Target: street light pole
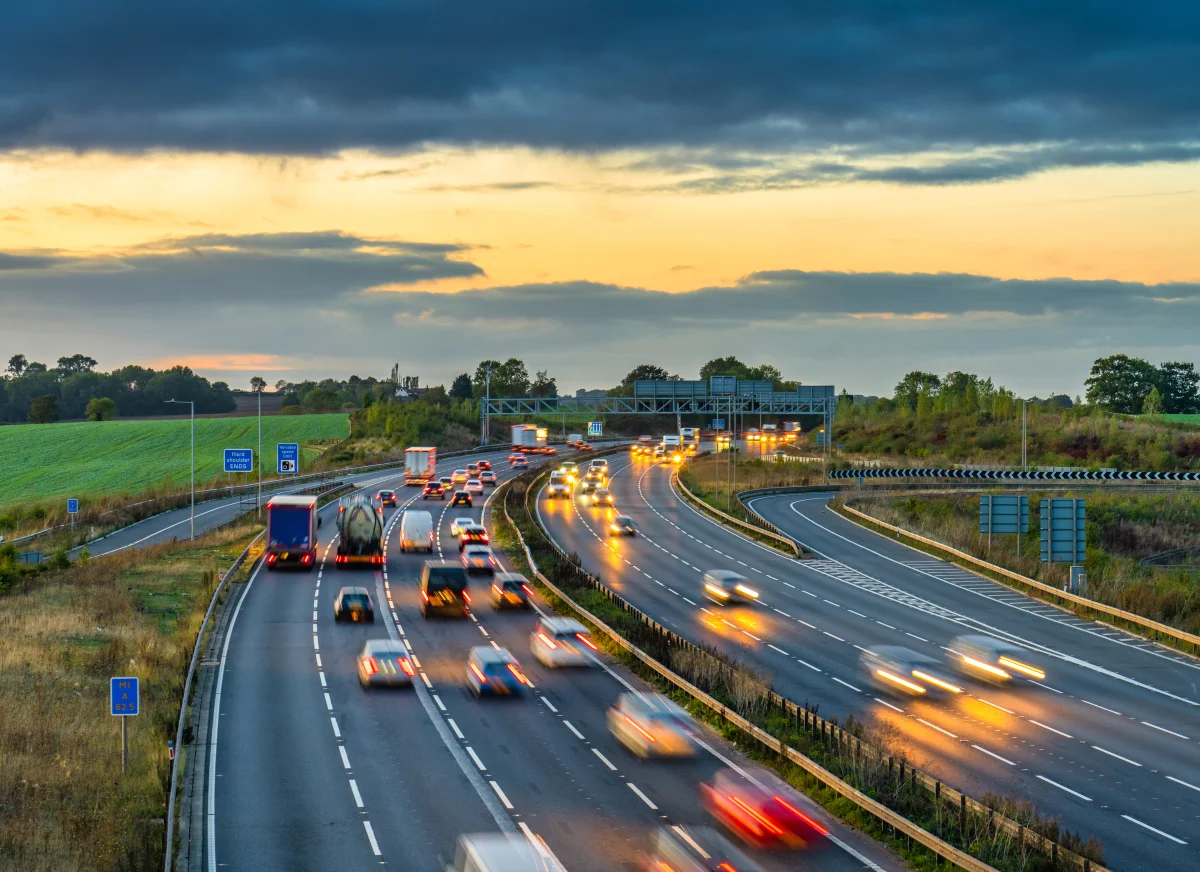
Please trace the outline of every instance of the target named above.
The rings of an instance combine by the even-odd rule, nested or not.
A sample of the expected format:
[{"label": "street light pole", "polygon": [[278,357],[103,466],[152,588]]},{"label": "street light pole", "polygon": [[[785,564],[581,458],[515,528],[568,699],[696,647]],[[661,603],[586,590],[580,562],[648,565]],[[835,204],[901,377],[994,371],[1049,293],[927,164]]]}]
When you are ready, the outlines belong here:
[{"label": "street light pole", "polygon": [[261,518],[262,500],[262,471],[263,467],[262,448],[262,433],[261,422],[262,408],[261,404],[262,392],[261,386],[257,391],[258,395],[258,481],[257,514]]},{"label": "street light pole", "polygon": [[168,404],[187,404],[190,408],[190,421],[191,441],[190,464],[191,490],[189,523],[190,539],[194,540],[195,536],[194,523],[195,511],[195,445],[194,422],[194,401],[180,401],[173,399],[164,402]]}]

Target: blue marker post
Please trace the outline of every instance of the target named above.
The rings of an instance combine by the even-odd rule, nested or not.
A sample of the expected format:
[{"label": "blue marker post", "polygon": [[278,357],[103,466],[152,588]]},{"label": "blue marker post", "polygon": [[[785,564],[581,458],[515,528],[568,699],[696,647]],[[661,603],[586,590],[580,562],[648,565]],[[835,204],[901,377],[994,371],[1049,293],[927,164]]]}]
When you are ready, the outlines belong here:
[{"label": "blue marker post", "polygon": [[136,716],[140,713],[139,686],[139,679],[135,677],[112,677],[110,681],[110,715],[121,718],[122,773],[126,771],[128,753],[127,732],[127,717]]},{"label": "blue marker post", "polygon": [[72,529],[73,531],[75,524],[75,516],[79,511],[79,501],[75,498],[68,498],[67,503],[67,511],[70,516]]}]

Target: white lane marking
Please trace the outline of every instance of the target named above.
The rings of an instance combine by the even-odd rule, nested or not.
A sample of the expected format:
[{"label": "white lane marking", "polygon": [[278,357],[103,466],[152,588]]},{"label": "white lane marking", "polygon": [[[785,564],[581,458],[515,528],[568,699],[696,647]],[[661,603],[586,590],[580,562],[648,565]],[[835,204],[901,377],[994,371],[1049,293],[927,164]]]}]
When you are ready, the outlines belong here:
[{"label": "white lane marking", "polygon": [[811,629],[817,629],[815,625],[810,624],[802,619],[796,618],[797,622]]},{"label": "white lane marking", "polygon": [[1180,845],[1187,845],[1187,842],[1141,821],[1126,814],[1122,814],[1121,817],[1147,830],[1152,832]]},{"label": "white lane marking", "polygon": [[1029,722],[1049,731],[1057,734],[1066,738],[1073,739],[1073,736],[1036,720],[1030,718]]},{"label": "white lane marking", "polygon": [[974,743],[972,747],[1010,766],[1015,766],[1016,764],[1012,761]]},{"label": "white lane marking", "polygon": [[855,615],[860,617],[867,618],[867,616],[861,613],[847,607],[847,611]]},{"label": "white lane marking", "polygon": [[919,717],[915,720],[941,733],[953,738],[959,738],[957,735],[941,727],[922,718]]},{"label": "white lane marking", "polygon": [[1089,701],[1085,699],[1080,698],[1080,701],[1090,706],[1104,711],[1117,716],[1124,716],[1119,712],[1111,709]]},{"label": "white lane marking", "polygon": [[328,711],[332,711],[333,707],[329,693],[326,692],[324,695],[325,703]]},{"label": "white lane marking", "polygon": [[585,737],[568,721],[564,720],[563,723],[577,738],[581,740],[585,740]]},{"label": "white lane marking", "polygon": [[648,797],[632,782],[627,782],[627,786],[652,810],[657,810],[658,806]]},{"label": "white lane marking", "polygon": [[504,807],[509,810],[513,810],[513,806],[497,782],[493,780],[489,782],[499,798]]},{"label": "white lane marking", "polygon": [[313,635],[313,644],[314,650],[319,650],[319,644],[317,635]]},{"label": "white lane marking", "polygon": [[788,652],[772,644],[768,643],[768,647],[785,656],[790,656]]},{"label": "white lane marking", "polygon": [[686,597],[683,597],[684,601],[690,604],[691,605],[695,606],[698,604]]},{"label": "white lane marking", "polygon": [[884,868],[877,864],[848,844],[830,833],[827,838],[841,849],[852,856],[857,861],[873,872],[885,872]]},{"label": "white lane marking", "polygon": [[346,750],[344,745],[339,745],[338,748],[343,764],[345,769],[349,770],[351,767]]},{"label": "white lane marking", "polygon": [[557,713],[558,711],[556,707],[544,696],[539,698],[552,712]]},{"label": "white lane marking", "polygon": [[1077,797],[1088,802],[1093,802],[1092,798],[1069,788],[1042,775],[1037,775],[1036,778]]},{"label": "white lane marking", "polygon": [[413,653],[409,659],[411,660],[412,664],[415,668],[422,668],[420,663],[417,657]]},{"label": "white lane marking", "polygon": [[476,765],[480,771],[487,771],[485,765],[471,746],[466,746],[465,749],[468,754]]},{"label": "white lane marking", "polygon": [[928,643],[929,640],[912,633],[908,632],[904,634],[920,641]]},{"label": "white lane marking", "polygon": [[1200,792],[1200,787],[1197,786],[1168,775],[1167,779],[1178,784],[1196,791]]},{"label": "white lane marking", "polygon": [[318,626],[315,620],[312,626],[314,635],[318,633]]},{"label": "white lane marking", "polygon": [[364,820],[364,827],[371,845],[372,850],[375,856],[381,856],[381,852],[371,825],[370,821]]},{"label": "white lane marking", "polygon": [[826,635],[840,642],[845,642],[845,640],[827,631],[821,631]]},{"label": "white lane marking", "polygon": [[773,608],[773,611],[784,616],[784,617],[791,618],[792,616],[786,612],[783,611],[777,608]]},{"label": "white lane marking", "polygon": [[427,688],[432,689],[433,685],[424,672],[421,672],[420,674],[423,681]]},{"label": "white lane marking", "polygon": [[748,631],[742,630],[741,632],[745,635],[754,640],[760,642],[763,640]]},{"label": "white lane marking", "polygon": [[863,692],[858,688],[836,677],[832,677],[832,680],[856,692]]},{"label": "white lane marking", "polygon": [[465,740],[465,736],[464,736],[454,720],[454,719],[448,717],[447,721],[457,738],[461,740]]},{"label": "white lane marking", "polygon": [[875,696],[874,700],[879,703],[900,713],[904,713],[904,710],[893,704],[883,700]]},{"label": "white lane marking", "polygon": [[335,738],[341,739],[341,735],[340,730],[336,717],[331,716],[330,719]]},{"label": "white lane marking", "polygon": [[599,750],[593,747],[592,752],[612,771],[617,771],[617,767],[610,762]]},{"label": "white lane marking", "polygon": [[1142,724],[1152,728],[1179,738],[1189,740],[1188,736],[1181,734],[1146,721],[1141,721]]},{"label": "white lane marking", "polygon": [[889,629],[896,630],[897,628],[891,625],[885,623],[881,621],[875,620],[876,623]]},{"label": "white lane marking", "polygon": [[823,599],[824,602],[838,608],[842,607],[837,603],[827,599]]},{"label": "white lane marking", "polygon": [[323,671],[319,671],[319,678],[322,688],[327,687],[327,683],[325,675]]},{"label": "white lane marking", "polygon": [[1010,715],[1015,715],[1015,712],[1011,710],[980,697],[975,697],[976,700],[989,706],[1004,712]]},{"label": "white lane marking", "polygon": [[349,782],[357,808],[363,808],[364,804],[357,785],[355,779],[350,779]]},{"label": "white lane marking", "polygon": [[433,700],[441,712],[446,712],[446,708],[441,701],[439,696],[435,694],[431,695]]},{"label": "white lane marking", "polygon": [[820,673],[823,671],[819,668],[799,658],[796,658],[797,662],[801,663],[811,669]]},{"label": "white lane marking", "polygon": [[318,619],[318,613],[316,609],[314,608],[312,616],[312,621],[314,622],[314,626]]},{"label": "white lane marking", "polygon": [[1097,745],[1091,745],[1092,748],[1104,754],[1139,768],[1142,768],[1142,764],[1111,751]]},{"label": "white lane marking", "polygon": [[316,660],[316,664],[318,668],[322,668],[322,661],[319,653],[315,655]]}]

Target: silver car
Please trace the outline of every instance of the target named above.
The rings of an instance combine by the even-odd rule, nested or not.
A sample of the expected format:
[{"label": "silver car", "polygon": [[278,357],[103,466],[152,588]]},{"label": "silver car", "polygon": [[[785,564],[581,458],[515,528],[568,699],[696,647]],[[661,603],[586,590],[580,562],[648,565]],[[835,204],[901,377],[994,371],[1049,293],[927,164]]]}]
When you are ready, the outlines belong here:
[{"label": "silver car", "polygon": [[723,605],[737,603],[756,603],[759,599],[759,592],[750,586],[747,578],[730,570],[707,570],[701,580],[704,596],[712,602]]},{"label": "silver car", "polygon": [[661,757],[693,757],[698,753],[698,747],[695,722],[684,709],[662,694],[627,692],[621,694],[616,703],[607,711],[607,724],[612,735],[631,752],[642,758]]},{"label": "silver car", "polygon": [[357,668],[360,682],[364,688],[379,686],[390,686],[411,687],[415,672],[408,653],[403,643],[389,639],[381,640],[368,640],[359,656]]}]

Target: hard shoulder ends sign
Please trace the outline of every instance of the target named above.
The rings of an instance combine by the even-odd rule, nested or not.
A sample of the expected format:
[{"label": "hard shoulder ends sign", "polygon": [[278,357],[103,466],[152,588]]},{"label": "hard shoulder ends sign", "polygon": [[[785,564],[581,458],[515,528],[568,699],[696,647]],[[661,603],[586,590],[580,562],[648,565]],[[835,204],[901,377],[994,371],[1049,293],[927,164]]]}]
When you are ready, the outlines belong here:
[{"label": "hard shoulder ends sign", "polygon": [[253,471],[253,449],[227,449],[224,449],[224,472],[249,472]]}]

